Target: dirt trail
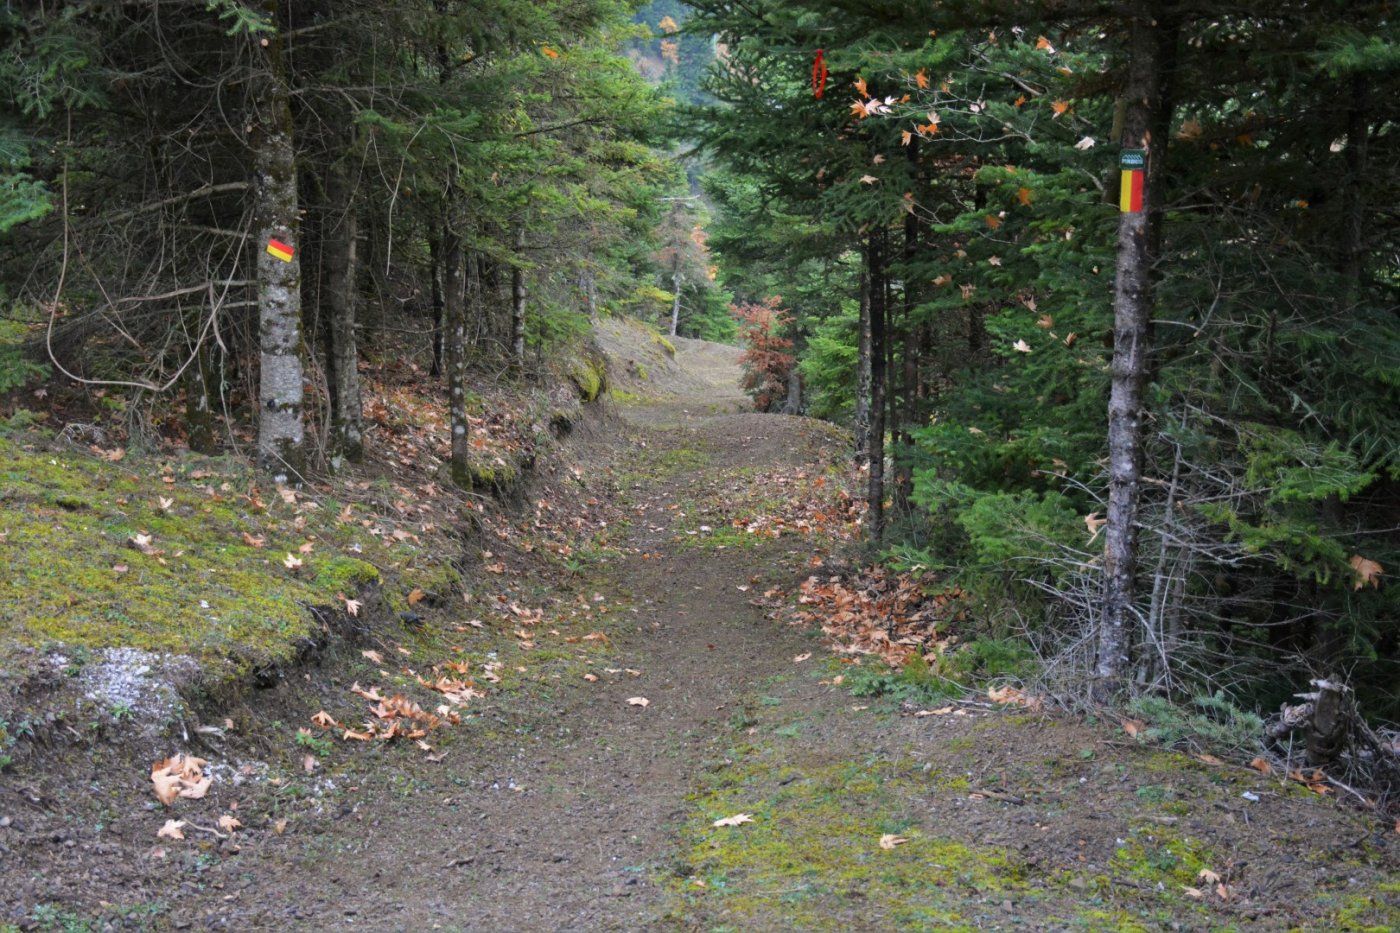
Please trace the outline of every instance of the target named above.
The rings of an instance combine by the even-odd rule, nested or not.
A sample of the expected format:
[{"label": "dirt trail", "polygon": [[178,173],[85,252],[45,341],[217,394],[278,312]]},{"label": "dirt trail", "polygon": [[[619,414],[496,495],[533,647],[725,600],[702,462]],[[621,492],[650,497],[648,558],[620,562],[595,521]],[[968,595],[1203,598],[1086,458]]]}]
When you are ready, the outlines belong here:
[{"label": "dirt trail", "polygon": [[[589,515],[610,545],[516,578],[516,599],[554,608],[528,651],[506,654],[512,635],[459,627],[409,648],[413,660],[458,640],[474,658],[488,647],[522,672],[509,689],[493,690],[454,734],[430,736],[444,757],[436,761],[406,743],[334,744],[317,773],[298,780],[216,784],[217,812],[240,798],[246,832],[153,847],[153,831],[164,817],[143,788],[112,789],[143,761],[90,759],[69,769],[67,790],[29,779],[12,794],[21,824],[0,829],[0,857],[9,859],[0,905],[39,929],[558,930],[1388,929],[1400,922],[1392,835],[1369,818],[1272,777],[1134,743],[1117,728],[1022,712],[1010,715],[975,699],[935,706],[916,694],[849,689],[865,669],[830,657],[816,633],[775,623],[754,597],[770,588],[791,590],[825,542],[793,533],[769,540],[732,531],[728,518],[762,500],[777,477],[837,470],[846,453],[841,435],[809,419],[744,414],[733,349],[683,341],[669,378],[636,371],[627,391],[675,389],[673,398],[621,406],[614,421],[578,439],[579,465],[600,475],[613,463],[615,495]],[[372,683],[377,668],[352,652],[290,683],[251,715],[301,722],[356,680]],[[600,484],[576,488],[570,507],[587,512]],[[714,819],[748,813],[753,823],[716,829]],[[253,743],[227,752],[235,764],[260,752]],[[580,606],[608,608],[569,622]],[[270,827],[290,814],[284,834]]]}]

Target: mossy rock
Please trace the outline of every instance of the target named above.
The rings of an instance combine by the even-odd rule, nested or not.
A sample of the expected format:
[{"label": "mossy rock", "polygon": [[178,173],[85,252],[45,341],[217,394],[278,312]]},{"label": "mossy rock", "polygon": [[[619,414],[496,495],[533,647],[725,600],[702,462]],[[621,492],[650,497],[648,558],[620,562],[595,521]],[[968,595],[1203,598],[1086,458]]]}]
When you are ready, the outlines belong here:
[{"label": "mossy rock", "polygon": [[596,400],[608,387],[606,359],[597,351],[591,347],[570,361],[568,376],[578,390],[580,399],[585,403],[590,403]]}]

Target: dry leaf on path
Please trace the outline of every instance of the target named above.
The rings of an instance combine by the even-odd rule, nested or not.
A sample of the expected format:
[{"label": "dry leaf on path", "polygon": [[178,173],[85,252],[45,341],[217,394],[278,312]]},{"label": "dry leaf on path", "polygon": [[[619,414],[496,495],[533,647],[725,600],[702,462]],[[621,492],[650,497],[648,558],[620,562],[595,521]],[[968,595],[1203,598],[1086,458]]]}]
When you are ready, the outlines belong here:
[{"label": "dry leaf on path", "polygon": [[196,799],[204,797],[213,779],[204,773],[203,768],[208,762],[204,759],[180,754],[171,758],[153,762],[151,770],[151,778],[157,798],[166,806],[172,805],[177,797]]},{"label": "dry leaf on path", "polygon": [[280,835],[284,833],[288,824],[288,819],[283,818],[273,822],[273,830],[275,834]]},{"label": "dry leaf on path", "polygon": [[813,653],[807,652],[793,657],[793,663],[801,663],[811,658]]},{"label": "dry leaf on path", "polygon": [[372,650],[362,650],[362,656],[378,665],[382,665],[384,662],[382,655],[378,651]]},{"label": "dry leaf on path", "polygon": [[1266,759],[1261,756],[1253,759],[1250,763],[1250,767],[1265,775],[1272,775],[1272,766]]},{"label": "dry leaf on path", "polygon": [[751,823],[755,821],[751,814],[742,813],[731,816],[715,820],[711,825],[715,827],[731,827],[746,823]]},{"label": "dry leaf on path", "polygon": [[630,705],[638,706],[644,708],[648,706],[650,702],[647,698],[640,696],[628,698],[627,703]]},{"label": "dry leaf on path", "polygon": [[241,828],[243,824],[236,817],[227,814],[220,816],[218,823],[219,827],[229,833],[232,833]]},{"label": "dry leaf on path", "polygon": [[1146,732],[1147,725],[1144,721],[1132,719],[1124,719],[1121,723],[1123,730],[1131,737],[1136,738]]},{"label": "dry leaf on path", "polygon": [[898,846],[908,842],[907,838],[899,836],[895,834],[886,833],[881,836],[879,842],[879,847],[882,849],[891,850]]},{"label": "dry leaf on path", "polygon": [[158,838],[166,838],[174,840],[181,840],[185,838],[182,830],[187,821],[168,819],[163,826],[157,833]]}]

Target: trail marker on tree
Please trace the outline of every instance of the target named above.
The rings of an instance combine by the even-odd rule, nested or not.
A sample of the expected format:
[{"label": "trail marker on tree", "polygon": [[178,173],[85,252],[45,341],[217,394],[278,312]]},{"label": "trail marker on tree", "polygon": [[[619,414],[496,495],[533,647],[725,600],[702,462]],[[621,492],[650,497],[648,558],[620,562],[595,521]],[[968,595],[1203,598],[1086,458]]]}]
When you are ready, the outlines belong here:
[{"label": "trail marker on tree", "polygon": [[1120,152],[1121,181],[1120,186],[1120,210],[1124,213],[1138,213],[1142,211],[1144,182],[1146,163],[1146,151],[1139,149],[1131,149]]}]

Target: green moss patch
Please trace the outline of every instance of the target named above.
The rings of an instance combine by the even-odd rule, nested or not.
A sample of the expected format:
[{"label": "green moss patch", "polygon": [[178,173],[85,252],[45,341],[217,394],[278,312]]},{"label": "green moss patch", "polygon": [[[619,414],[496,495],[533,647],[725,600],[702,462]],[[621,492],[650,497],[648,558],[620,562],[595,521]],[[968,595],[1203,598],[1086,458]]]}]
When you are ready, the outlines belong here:
[{"label": "green moss patch", "polygon": [[130,457],[114,463],[77,453],[58,453],[0,438],[0,559],[8,570],[0,585],[0,669],[13,670],[17,652],[123,647],[191,656],[203,664],[240,670],[290,658],[318,625],[308,607],[343,604],[364,586],[381,582],[381,568],[391,569],[404,586],[444,577],[446,562],[393,523],[365,508],[345,508],[303,492],[286,502],[272,485],[239,461],[198,458],[172,461]]}]

